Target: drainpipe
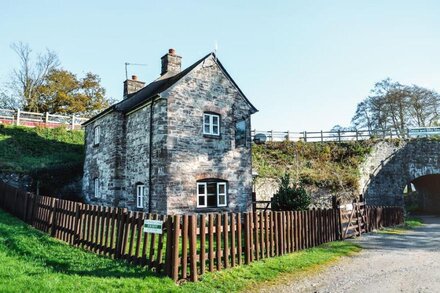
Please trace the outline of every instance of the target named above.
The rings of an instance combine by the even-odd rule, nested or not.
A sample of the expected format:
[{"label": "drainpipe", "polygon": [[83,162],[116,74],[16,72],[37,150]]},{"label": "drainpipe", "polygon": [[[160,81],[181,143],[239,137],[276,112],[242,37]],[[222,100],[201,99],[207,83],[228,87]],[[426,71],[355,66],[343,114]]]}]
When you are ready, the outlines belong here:
[{"label": "drainpipe", "polygon": [[156,96],[152,98],[152,99],[150,107],[150,127],[149,148],[149,198],[148,202],[149,202],[148,212],[152,214],[152,189],[153,191],[152,184],[152,161],[153,141],[153,126],[154,118],[153,120],[154,110],[154,106],[155,98],[159,97],[157,96]]}]

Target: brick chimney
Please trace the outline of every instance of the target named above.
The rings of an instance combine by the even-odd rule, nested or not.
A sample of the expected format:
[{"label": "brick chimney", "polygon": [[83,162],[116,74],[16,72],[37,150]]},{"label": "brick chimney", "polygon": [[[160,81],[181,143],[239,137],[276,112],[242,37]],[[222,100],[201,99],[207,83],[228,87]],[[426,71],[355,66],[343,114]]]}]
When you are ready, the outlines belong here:
[{"label": "brick chimney", "polygon": [[138,91],[144,87],[145,86],[145,82],[139,81],[136,75],[132,75],[131,80],[129,79],[125,80],[124,83],[124,94],[123,92],[124,99],[128,97],[128,95],[129,95]]},{"label": "brick chimney", "polygon": [[172,76],[178,74],[181,70],[181,57],[177,55],[174,49],[169,49],[169,52],[161,58],[162,62],[161,76],[163,76],[167,73],[167,76]]}]

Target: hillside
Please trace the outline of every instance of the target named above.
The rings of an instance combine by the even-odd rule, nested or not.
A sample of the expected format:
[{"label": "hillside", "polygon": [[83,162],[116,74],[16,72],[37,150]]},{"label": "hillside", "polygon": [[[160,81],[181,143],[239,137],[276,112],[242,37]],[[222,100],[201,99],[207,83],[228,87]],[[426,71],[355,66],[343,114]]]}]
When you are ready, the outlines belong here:
[{"label": "hillside", "polygon": [[81,175],[84,157],[83,153],[84,149],[83,145],[84,137],[84,131],[70,131],[64,128],[32,128],[0,125],[0,172],[3,174],[20,174],[24,176],[28,175],[31,190],[35,190],[37,184],[42,192],[51,193],[62,187]]},{"label": "hillside", "polygon": [[370,141],[347,142],[339,143],[334,142],[318,143],[290,142],[270,142],[263,145],[253,145],[253,167],[258,173],[260,178],[271,178],[276,179],[286,172],[291,174],[291,178],[299,180],[310,187],[321,188],[335,192],[339,191],[354,192],[358,186],[359,173],[358,168],[363,161],[365,157],[370,151],[374,143]]}]

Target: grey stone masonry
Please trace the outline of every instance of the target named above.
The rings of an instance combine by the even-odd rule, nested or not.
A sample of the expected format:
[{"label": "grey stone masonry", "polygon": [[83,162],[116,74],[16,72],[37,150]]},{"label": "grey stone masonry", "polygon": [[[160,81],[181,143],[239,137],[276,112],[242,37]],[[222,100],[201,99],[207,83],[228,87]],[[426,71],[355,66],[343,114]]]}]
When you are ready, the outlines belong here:
[{"label": "grey stone masonry", "polygon": [[380,142],[374,147],[372,152],[366,160],[361,168],[360,191],[364,196],[367,203],[371,205],[403,205],[403,191],[407,185],[417,178],[427,175],[440,174],[440,141],[436,140],[422,139],[415,139],[407,141],[402,141]]},{"label": "grey stone masonry", "polygon": [[[252,177],[251,142],[251,115],[257,111],[246,98],[213,54],[208,55],[180,74],[180,57],[171,51],[163,57],[172,62],[179,63],[150,85],[171,81],[164,88],[126,111],[118,111],[117,105],[86,122],[86,155],[84,168],[83,191],[87,201],[110,206],[126,207],[130,209],[165,214],[229,211],[245,212],[251,208]],[[199,182],[210,182],[209,196],[211,201],[215,192],[217,197],[217,206],[205,207],[198,207],[198,184],[209,184]],[[219,134],[204,134],[204,116],[208,113],[219,117]],[[241,121],[245,125],[243,138],[236,146],[236,124]],[[224,193],[219,189],[212,191],[213,182],[226,187],[226,206],[219,204]],[[149,84],[146,88],[127,98],[127,102],[152,89]],[[139,208],[138,185],[144,186],[144,195]],[[100,126],[100,141],[98,145],[94,144],[96,126]],[[95,180],[99,181],[99,196],[95,196]]]}]

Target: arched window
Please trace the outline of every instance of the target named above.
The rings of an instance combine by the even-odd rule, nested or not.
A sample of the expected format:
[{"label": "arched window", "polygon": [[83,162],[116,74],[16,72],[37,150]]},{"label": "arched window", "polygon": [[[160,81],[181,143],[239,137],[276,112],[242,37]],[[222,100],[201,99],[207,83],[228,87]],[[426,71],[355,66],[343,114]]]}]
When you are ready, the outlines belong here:
[{"label": "arched window", "polygon": [[145,185],[141,183],[137,183],[136,186],[136,207],[139,208],[144,208],[145,189]]},{"label": "arched window", "polygon": [[206,179],[197,181],[197,207],[202,208],[207,207],[211,208],[216,207],[223,207],[227,206],[227,181],[219,179]]}]

